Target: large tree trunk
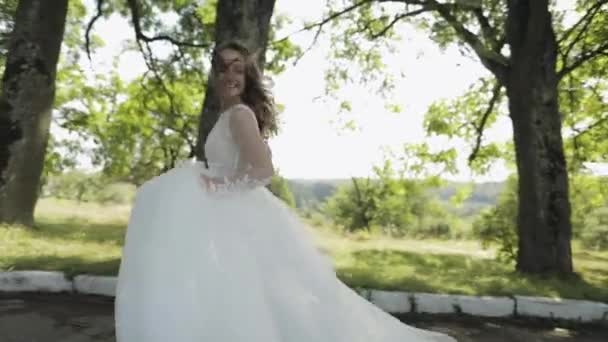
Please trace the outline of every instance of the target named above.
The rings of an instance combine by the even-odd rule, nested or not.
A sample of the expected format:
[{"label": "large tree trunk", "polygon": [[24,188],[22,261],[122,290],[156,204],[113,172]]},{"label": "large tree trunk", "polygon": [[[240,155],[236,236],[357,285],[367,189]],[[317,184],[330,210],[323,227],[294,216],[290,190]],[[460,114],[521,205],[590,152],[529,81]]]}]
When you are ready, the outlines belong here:
[{"label": "large tree trunk", "polygon": [[33,224],[33,214],[38,195],[40,181],[48,139],[55,91],[55,76],[63,35],[69,0],[21,0],[18,5],[15,19],[15,26],[10,38],[5,72],[2,81],[2,93],[0,97],[0,221],[10,223]]},{"label": "large tree trunk", "polygon": [[[265,60],[265,53],[268,41],[270,22],[274,8],[275,0],[218,0],[215,29],[215,46],[231,40],[237,40],[242,43],[252,52],[259,51],[258,63],[262,71]],[[212,84],[208,83],[200,119],[196,155],[199,160],[206,160],[204,152],[204,144],[211,129],[218,119],[219,108]]]},{"label": "large tree trunk", "polygon": [[558,98],[556,68],[557,45],[547,0],[510,0],[507,27],[507,38],[511,51],[511,63],[505,84],[509,100],[509,108],[513,126],[515,148],[519,179],[518,233],[519,237],[519,246],[517,260],[517,270],[529,273],[549,273],[568,274],[573,271],[571,255],[571,235],[570,206],[568,194],[568,177],[561,133],[561,118],[558,106]]}]

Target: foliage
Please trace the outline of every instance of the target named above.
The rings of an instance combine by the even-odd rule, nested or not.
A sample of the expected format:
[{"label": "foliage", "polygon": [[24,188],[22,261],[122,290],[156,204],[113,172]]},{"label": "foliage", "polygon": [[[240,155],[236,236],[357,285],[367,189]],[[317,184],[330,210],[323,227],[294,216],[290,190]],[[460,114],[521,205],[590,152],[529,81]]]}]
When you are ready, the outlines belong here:
[{"label": "foliage", "polygon": [[269,190],[277,197],[285,202],[289,207],[295,208],[295,204],[296,205],[294,196],[290,189],[289,185],[286,179],[281,176],[277,173],[271,178],[271,182],[268,186]]},{"label": "foliage", "polygon": [[368,230],[371,228],[371,223],[373,210],[375,210],[376,200],[374,196],[375,189],[371,184],[370,180],[363,181],[353,178],[352,185],[339,187],[334,195],[330,197],[322,210],[336,223],[342,225],[347,231]]},{"label": "foliage", "polygon": [[500,260],[507,262],[516,261],[518,240],[517,233],[517,178],[512,176],[508,179],[506,188],[501,194],[497,204],[493,207],[482,212],[473,224],[473,233],[476,238],[480,240],[484,248],[488,248],[492,245],[497,245],[498,248],[497,255]]},{"label": "foliage", "polygon": [[[599,249],[608,247],[605,234],[608,227],[608,216],[606,216],[608,208],[608,178],[583,174],[571,176],[570,183],[570,195],[572,207],[573,237],[582,241],[585,246]],[[517,178],[511,175],[496,205],[482,212],[473,223],[473,235],[480,240],[485,248],[492,246],[498,246],[498,256],[504,261],[515,261],[517,253],[518,240],[517,235]]]},{"label": "foliage", "polygon": [[56,138],[50,134],[47,146],[47,152],[45,156],[44,166],[40,184],[43,189],[50,177],[61,174],[63,170],[70,169],[74,169],[76,165],[76,155],[81,150],[80,145],[72,141],[62,141],[61,146],[57,146]]},{"label": "foliage", "polygon": [[[329,27],[328,32],[333,43],[330,58],[332,65],[326,76],[328,92],[335,95],[344,83],[366,83],[384,91],[392,89],[385,83],[392,83],[393,75],[386,74],[384,52],[395,50],[401,45],[405,26],[414,27],[426,33],[441,48],[455,47],[464,55],[478,60],[492,74],[481,79],[459,98],[452,100],[440,100],[429,108],[425,118],[425,130],[429,136],[437,135],[452,139],[463,139],[471,148],[467,151],[460,151],[468,154],[470,166],[474,172],[482,174],[488,171],[491,163],[501,159],[514,164],[512,143],[497,143],[488,141],[489,132],[501,117],[507,119],[506,103],[501,72],[510,62],[506,41],[506,24],[509,13],[506,1],[486,0],[451,3],[432,0],[396,2],[375,0],[367,1],[352,1],[330,0],[323,20],[309,26],[311,30]],[[550,2],[558,49],[559,102],[564,121],[564,137],[570,170],[579,172],[586,161],[603,161],[608,149],[608,142],[602,138],[608,128],[608,118],[605,114],[608,103],[604,94],[608,88],[608,47],[605,43],[608,37],[608,2],[604,0],[577,1],[574,8],[563,8],[564,2]],[[424,158],[450,150],[427,152],[425,146],[409,146]],[[359,66],[361,78],[354,77],[353,60]],[[443,154],[454,161],[458,153]],[[448,168],[444,172],[453,173],[456,169]]]},{"label": "foliage", "polygon": [[[79,87],[84,84],[85,79],[78,64],[82,53],[82,45],[84,44],[83,29],[83,19],[87,16],[86,8],[81,0],[69,1],[65,31],[62,43],[62,48],[57,70],[56,81],[56,85],[55,108],[61,107],[67,100],[65,96],[66,89]],[[67,137],[60,138],[51,134],[47,146],[47,151],[45,157],[41,185],[43,186],[52,175],[57,175],[66,170],[70,170],[76,168],[78,156],[83,154],[84,150],[81,141]],[[91,45],[93,49],[100,46],[104,43],[98,37],[94,37],[94,41]],[[52,120],[56,124],[58,119],[55,115]]]},{"label": "foliage", "polygon": [[591,214],[588,223],[588,227],[581,233],[581,241],[584,247],[596,250],[608,250],[608,206],[606,206],[597,210]]},{"label": "foliage", "polygon": [[584,174],[579,174],[570,178],[570,196],[572,204],[572,212],[573,234],[574,238],[579,238],[597,222],[596,212],[600,210],[608,205],[608,178],[595,176]]},{"label": "foliage", "polygon": [[14,23],[14,17],[17,5],[18,0],[3,0],[0,4],[0,74],[3,74],[5,61],[7,52],[7,46],[11,31],[12,31]]},{"label": "foliage", "polygon": [[[121,79],[116,70],[120,55],[114,58],[114,70],[107,74],[90,75],[80,67],[85,37],[90,39],[92,63],[96,61],[95,48],[103,43],[103,37],[94,36],[94,15],[91,19],[92,30],[85,35],[82,20],[84,13],[75,11],[66,30],[66,41],[76,48],[64,50],[62,67],[59,72],[56,104],[59,114],[54,117],[55,124],[69,133],[70,138],[56,141],[49,149],[49,155],[55,158],[68,150],[81,157],[88,156],[94,165],[102,170],[105,176],[138,184],[173,167],[181,160],[193,157],[197,138],[199,117],[205,94],[210,53],[213,47],[217,1],[199,1],[148,0],[139,2],[103,1],[100,14],[102,19],[116,13],[128,18],[133,27],[135,40],[131,41],[124,52],[135,50],[141,53],[148,71],[128,83]],[[286,64],[299,53],[300,49],[287,38],[269,45],[266,69],[270,74],[283,72]],[[276,30],[289,23],[289,17],[275,15],[270,35],[274,38]],[[67,165],[48,159],[47,168],[55,171],[54,165]],[[133,12],[132,3],[137,3],[137,12]],[[77,151],[74,146],[86,146]]]},{"label": "foliage", "polygon": [[341,225],[347,231],[352,232],[364,230],[369,231],[376,226],[384,233],[391,236],[446,237],[450,236],[451,230],[450,223],[454,221],[437,200],[430,196],[429,190],[440,185],[435,179],[420,180],[404,178],[402,173],[397,174],[390,161],[386,161],[382,167],[375,167],[375,179],[368,178],[364,179],[353,178],[351,184],[339,187],[334,195],[328,199],[323,210],[335,223]]},{"label": "foliage", "polygon": [[103,175],[99,173],[87,173],[79,171],[71,171],[56,175],[51,176],[43,188],[42,196],[66,200],[73,200],[79,202],[93,202],[103,204],[130,204],[134,198],[135,188],[132,184],[114,182]]},{"label": "foliage", "polygon": [[[92,138],[96,144],[92,152],[93,163],[101,167],[106,175],[138,184],[175,166],[179,161],[192,156],[196,139],[200,99],[204,93],[199,73],[183,75],[169,85],[164,85],[153,79],[137,79],[125,86],[116,74],[106,78],[100,78],[101,86],[85,85],[73,90],[86,93],[80,98],[81,106],[63,106],[63,128],[78,132],[85,138]],[[169,96],[164,87],[169,87],[173,95]]]},{"label": "foliage", "polygon": [[608,177],[597,177],[586,175],[581,175],[573,179],[570,194],[573,204],[572,208],[573,232],[574,237],[581,240],[584,246],[593,249],[601,249],[608,250]]}]

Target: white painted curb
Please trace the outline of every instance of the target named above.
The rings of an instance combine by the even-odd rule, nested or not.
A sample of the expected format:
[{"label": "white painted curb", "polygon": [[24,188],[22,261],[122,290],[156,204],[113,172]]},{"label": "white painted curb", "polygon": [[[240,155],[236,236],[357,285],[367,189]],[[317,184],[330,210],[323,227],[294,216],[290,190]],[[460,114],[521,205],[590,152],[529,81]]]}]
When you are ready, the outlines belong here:
[{"label": "white painted curb", "polygon": [[0,272],[0,291],[29,291],[52,292],[71,292],[73,288],[72,282],[69,281],[62,272],[38,271],[12,271],[10,272]]},{"label": "white painted curb", "polygon": [[573,320],[584,322],[602,321],[608,321],[608,304],[583,300],[555,299],[540,297],[535,297],[515,296],[517,304],[516,313],[522,316],[550,318],[556,319]]},{"label": "white painted curb", "polygon": [[515,301],[513,298],[505,297],[496,297],[484,296],[480,297],[472,296],[465,296],[461,295],[459,296],[455,296],[458,307],[459,305],[460,312],[474,316],[493,317],[506,317],[513,316],[515,312]]},{"label": "white painted curb", "polygon": [[[479,297],[473,296],[387,291],[360,288],[354,290],[360,295],[385,311],[393,314],[414,313],[445,314],[465,314],[482,317],[511,317],[516,316],[566,320],[582,322],[599,322],[608,323],[608,304],[604,303],[591,301],[520,296],[508,297]],[[0,272],[0,292],[70,292],[108,296],[115,296],[117,277],[107,276],[77,275],[73,281],[68,280],[62,272],[40,271],[11,271],[9,272]]]},{"label": "white painted curb", "polygon": [[370,294],[367,299],[369,300],[380,308],[387,312],[396,313],[408,313],[412,311],[412,294],[405,292],[392,291],[370,290]]},{"label": "white painted curb", "polygon": [[79,275],[75,277],[73,282],[75,291],[80,293],[101,295],[114,297],[117,279],[116,277],[108,276],[99,276],[83,275]]}]

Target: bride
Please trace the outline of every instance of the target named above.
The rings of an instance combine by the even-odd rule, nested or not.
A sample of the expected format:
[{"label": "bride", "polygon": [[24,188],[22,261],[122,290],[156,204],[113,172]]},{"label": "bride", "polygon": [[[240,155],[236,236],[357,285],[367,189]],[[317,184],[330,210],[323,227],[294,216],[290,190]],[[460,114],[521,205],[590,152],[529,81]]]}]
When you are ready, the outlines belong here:
[{"label": "bride", "polygon": [[275,125],[273,99],[263,86],[260,73],[251,55],[241,44],[229,43],[216,48],[212,63],[212,74],[221,104],[221,113],[205,144],[208,167],[200,162],[185,163],[143,184],[137,193],[126,235],[115,296],[115,328],[118,342],[390,342],[456,341],[448,336],[408,326],[361,297],[341,282],[336,276],[331,263],[318,251],[297,215],[265,188],[274,172],[270,152],[263,139]]}]

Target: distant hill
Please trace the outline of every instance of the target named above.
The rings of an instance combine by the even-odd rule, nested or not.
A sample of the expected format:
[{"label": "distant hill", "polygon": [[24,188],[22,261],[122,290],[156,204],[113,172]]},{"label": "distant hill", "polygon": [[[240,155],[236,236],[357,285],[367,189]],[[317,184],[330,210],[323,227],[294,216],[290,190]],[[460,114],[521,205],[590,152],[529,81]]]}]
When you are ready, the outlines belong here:
[{"label": "distant hill", "polygon": [[[291,190],[294,195],[297,208],[315,208],[322,203],[333,194],[340,185],[351,183],[351,179],[288,179],[288,183]],[[481,209],[495,204],[499,195],[503,189],[505,184],[504,182],[489,182],[485,183],[476,183],[470,196],[461,207],[454,210],[460,215],[466,216],[473,215]],[[441,201],[446,202],[457,192],[459,188],[468,185],[468,183],[454,182],[448,182],[445,186],[433,191]]]},{"label": "distant hill", "polygon": [[351,182],[351,179],[288,179],[288,182],[290,189],[294,195],[296,202],[296,208],[314,208],[333,194],[340,185]]},{"label": "distant hill", "polygon": [[[506,182],[486,182],[484,183],[475,183],[470,197],[464,202],[460,208],[455,208],[454,212],[460,216],[469,216],[474,215],[482,209],[494,205],[497,201],[500,194],[503,190]],[[440,200],[447,203],[453,195],[458,191],[458,189],[469,184],[470,183],[452,182],[448,182],[447,185],[436,190],[437,195]]]}]

